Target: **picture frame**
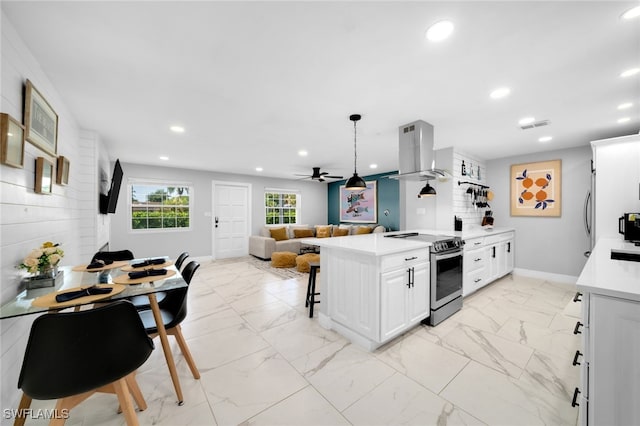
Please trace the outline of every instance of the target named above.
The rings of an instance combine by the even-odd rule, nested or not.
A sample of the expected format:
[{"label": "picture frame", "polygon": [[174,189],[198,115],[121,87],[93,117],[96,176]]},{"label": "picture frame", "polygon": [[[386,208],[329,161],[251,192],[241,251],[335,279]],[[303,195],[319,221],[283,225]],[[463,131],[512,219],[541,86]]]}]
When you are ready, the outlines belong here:
[{"label": "picture frame", "polygon": [[26,140],[50,155],[55,156],[57,152],[58,116],[51,106],[37,89],[36,89],[28,78],[26,82],[24,115],[25,125],[25,134]]},{"label": "picture frame", "polygon": [[510,212],[512,216],[557,217],[561,217],[561,204],[562,200],[561,187],[561,178],[562,164],[560,159],[547,161],[511,165],[510,192]]},{"label": "picture frame", "polygon": [[42,194],[52,194],[53,180],[54,176],[53,174],[54,166],[52,162],[47,159],[43,157],[36,157],[36,166],[35,183],[34,192]]},{"label": "picture frame", "polygon": [[1,151],[0,160],[2,164],[17,168],[24,168],[24,156],[25,130],[23,125],[8,114],[0,113],[0,133]]},{"label": "picture frame", "polygon": [[366,189],[356,190],[347,190],[344,185],[340,185],[340,222],[359,223],[377,223],[377,181],[366,181]]},{"label": "picture frame", "polygon": [[70,162],[67,158],[63,156],[59,156],[57,159],[56,176],[56,183],[60,185],[68,185],[69,179],[69,174]]}]

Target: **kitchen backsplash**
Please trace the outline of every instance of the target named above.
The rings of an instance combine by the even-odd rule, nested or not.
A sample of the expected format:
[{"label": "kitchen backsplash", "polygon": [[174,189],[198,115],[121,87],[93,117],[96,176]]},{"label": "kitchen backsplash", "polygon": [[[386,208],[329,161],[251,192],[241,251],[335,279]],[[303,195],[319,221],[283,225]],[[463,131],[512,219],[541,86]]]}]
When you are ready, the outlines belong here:
[{"label": "kitchen backsplash", "polygon": [[[491,208],[474,208],[473,195],[466,192],[468,188],[477,189],[481,188],[472,185],[464,184],[458,185],[458,181],[464,182],[465,181],[479,184],[486,185],[486,166],[485,162],[458,152],[453,152],[453,174],[454,178],[453,197],[453,214],[463,220],[463,226],[466,227],[470,224],[476,225],[480,225],[485,211]],[[466,175],[462,176],[462,164],[464,160]]]}]

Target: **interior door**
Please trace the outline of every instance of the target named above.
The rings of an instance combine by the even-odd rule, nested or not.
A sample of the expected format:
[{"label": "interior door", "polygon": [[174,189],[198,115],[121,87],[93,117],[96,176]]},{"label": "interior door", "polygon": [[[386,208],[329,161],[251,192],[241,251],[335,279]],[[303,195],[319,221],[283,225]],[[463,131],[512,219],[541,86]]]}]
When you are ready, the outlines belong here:
[{"label": "interior door", "polygon": [[214,259],[221,259],[248,255],[248,241],[250,229],[250,203],[251,185],[246,183],[213,182],[213,239],[213,247],[212,251]]}]

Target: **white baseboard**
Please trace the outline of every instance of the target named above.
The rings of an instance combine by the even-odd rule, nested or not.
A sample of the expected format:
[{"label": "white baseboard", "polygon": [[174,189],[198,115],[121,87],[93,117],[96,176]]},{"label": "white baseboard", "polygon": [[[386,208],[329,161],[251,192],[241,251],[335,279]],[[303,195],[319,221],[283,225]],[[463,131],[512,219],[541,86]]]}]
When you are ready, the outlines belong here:
[{"label": "white baseboard", "polygon": [[575,284],[578,278],[577,276],[551,273],[540,271],[519,268],[515,268],[512,274],[518,275],[535,278],[538,278],[550,281],[562,283]]}]

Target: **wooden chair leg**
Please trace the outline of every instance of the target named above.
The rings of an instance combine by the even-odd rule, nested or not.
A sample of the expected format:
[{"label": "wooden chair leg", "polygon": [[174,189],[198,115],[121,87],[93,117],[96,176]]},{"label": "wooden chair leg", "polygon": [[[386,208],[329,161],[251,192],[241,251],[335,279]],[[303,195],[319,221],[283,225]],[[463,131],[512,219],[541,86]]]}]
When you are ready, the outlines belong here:
[{"label": "wooden chair leg", "polygon": [[125,418],[127,426],[140,426],[136,415],[131,396],[126,380],[122,378],[113,383],[115,390],[117,396]]},{"label": "wooden chair leg", "polygon": [[188,348],[186,341],[183,336],[180,325],[178,324],[169,332],[175,336],[181,351],[195,379],[200,379],[200,374],[195,364],[195,362]]},{"label": "wooden chair leg", "polygon": [[135,377],[135,370],[134,372],[126,376],[125,379],[130,392],[139,410],[143,411],[147,409],[147,405],[143,395],[138,385],[137,381]]},{"label": "wooden chair leg", "polygon": [[57,399],[56,405],[54,411],[55,416],[49,421],[49,426],[63,426],[66,421],[66,417],[63,417],[63,410],[66,410],[67,414],[68,414],[71,407],[68,403],[68,398]]},{"label": "wooden chair leg", "polygon": [[18,413],[14,421],[14,426],[23,426],[26,419],[24,415],[27,409],[29,409],[30,405],[32,401],[32,398],[24,393],[23,392],[18,408]]}]

